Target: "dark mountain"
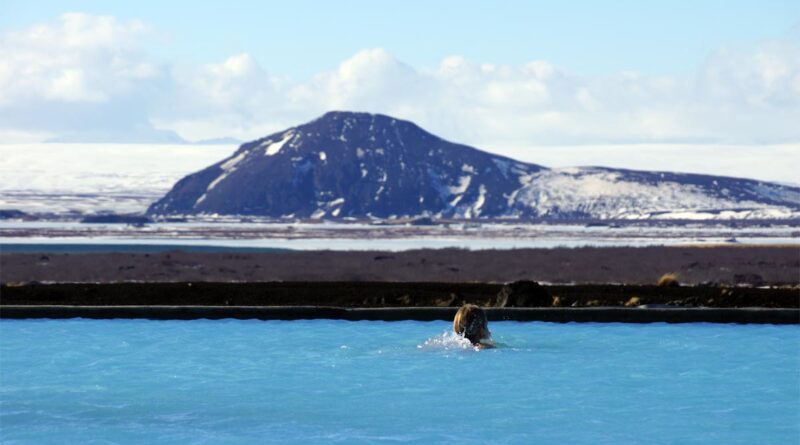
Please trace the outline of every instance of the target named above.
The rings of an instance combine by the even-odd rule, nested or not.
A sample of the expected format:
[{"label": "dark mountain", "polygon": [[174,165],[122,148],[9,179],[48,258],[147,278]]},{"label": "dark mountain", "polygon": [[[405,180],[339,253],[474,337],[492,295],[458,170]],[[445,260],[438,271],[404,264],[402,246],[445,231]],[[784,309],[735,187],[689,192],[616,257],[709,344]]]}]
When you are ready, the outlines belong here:
[{"label": "dark mountain", "polygon": [[377,114],[342,112],[330,112],[311,122],[244,144],[229,158],[180,180],[169,193],[150,207],[147,213],[154,215],[222,214],[317,218],[419,216],[466,218],[493,217],[596,218],[800,218],[800,188],[752,180],[704,175],[636,171],[595,167],[551,169],[514,160],[443,140],[412,123]]},{"label": "dark mountain", "polygon": [[448,142],[425,131],[413,123],[378,114],[331,112],[311,122],[244,144],[229,158],[180,180],[166,196],[151,206],[148,212],[152,214],[196,214],[200,213],[308,217],[383,217],[407,215],[430,215],[474,217],[503,215],[508,209],[510,195],[521,186],[521,178],[540,171],[542,167],[487,153],[468,146]]}]

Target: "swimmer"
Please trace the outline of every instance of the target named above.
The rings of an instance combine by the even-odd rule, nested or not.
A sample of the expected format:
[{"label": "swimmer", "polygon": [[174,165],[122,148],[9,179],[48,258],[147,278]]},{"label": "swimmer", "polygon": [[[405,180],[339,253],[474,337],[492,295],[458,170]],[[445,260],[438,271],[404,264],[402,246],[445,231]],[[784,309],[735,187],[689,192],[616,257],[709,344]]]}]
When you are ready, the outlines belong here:
[{"label": "swimmer", "polygon": [[455,316],[453,323],[453,328],[456,334],[461,335],[472,343],[475,348],[480,349],[492,348],[496,345],[490,340],[491,334],[488,328],[488,323],[486,315],[483,309],[473,304],[464,304],[458,311]]}]

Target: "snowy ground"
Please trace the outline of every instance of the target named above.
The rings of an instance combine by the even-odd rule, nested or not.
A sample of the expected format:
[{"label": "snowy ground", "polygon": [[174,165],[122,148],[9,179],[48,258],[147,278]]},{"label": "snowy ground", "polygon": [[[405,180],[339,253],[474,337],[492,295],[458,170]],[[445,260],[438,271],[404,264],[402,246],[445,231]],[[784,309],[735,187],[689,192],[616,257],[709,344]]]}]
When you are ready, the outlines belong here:
[{"label": "snowy ground", "polygon": [[0,146],[0,209],[15,209],[33,213],[63,213],[73,211],[92,213],[104,211],[122,212],[140,212],[170,189],[175,182],[187,174],[213,164],[234,152],[237,147],[229,145],[151,145],[129,144],[9,144]]},{"label": "snowy ground", "polygon": [[301,250],[384,250],[399,251],[427,248],[461,248],[474,250],[495,249],[601,246],[703,245],[736,244],[759,245],[767,244],[800,245],[800,228],[790,224],[731,226],[720,224],[659,225],[594,226],[559,224],[455,224],[428,226],[315,223],[252,223],[230,222],[159,223],[136,227],[120,224],[89,224],[58,222],[7,222],[0,222],[0,249],[10,250],[12,244],[79,244],[209,246],[248,248],[277,248]]}]

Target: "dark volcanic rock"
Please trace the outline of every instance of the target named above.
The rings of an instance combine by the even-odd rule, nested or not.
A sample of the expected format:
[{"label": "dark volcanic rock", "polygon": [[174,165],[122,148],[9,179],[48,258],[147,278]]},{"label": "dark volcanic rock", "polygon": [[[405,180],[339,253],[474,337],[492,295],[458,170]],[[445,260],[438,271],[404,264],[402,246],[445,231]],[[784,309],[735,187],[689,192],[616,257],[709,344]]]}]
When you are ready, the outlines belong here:
[{"label": "dark volcanic rock", "polygon": [[526,280],[505,284],[498,294],[496,305],[498,307],[531,307],[552,306],[553,299],[544,287],[535,282]]},{"label": "dark volcanic rock", "polygon": [[150,218],[141,215],[121,214],[99,214],[97,215],[92,215],[84,217],[81,221],[82,223],[93,224],[126,224],[141,225],[148,224],[152,222]]},{"label": "dark volcanic rock", "polygon": [[12,219],[31,220],[35,219],[33,216],[19,210],[15,209],[0,209],[0,220]]},{"label": "dark volcanic rock", "polygon": [[377,217],[430,215],[472,217],[501,215],[508,211],[508,197],[520,187],[520,177],[539,171],[543,167],[523,163],[444,140],[425,131],[413,123],[378,114],[331,112],[311,122],[244,144],[228,159],[180,180],[168,194],[149,208],[149,214],[188,214],[209,213],[270,216],[275,217]]}]

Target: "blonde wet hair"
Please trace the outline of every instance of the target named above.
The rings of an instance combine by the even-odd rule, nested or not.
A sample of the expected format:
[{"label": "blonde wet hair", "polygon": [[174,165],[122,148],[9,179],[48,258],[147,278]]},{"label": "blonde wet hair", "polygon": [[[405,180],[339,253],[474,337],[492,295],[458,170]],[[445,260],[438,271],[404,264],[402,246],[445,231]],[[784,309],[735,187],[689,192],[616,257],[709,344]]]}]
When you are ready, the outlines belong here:
[{"label": "blonde wet hair", "polygon": [[454,318],[453,327],[455,333],[462,335],[474,344],[478,344],[481,340],[489,337],[488,322],[486,315],[483,309],[473,304],[464,304],[457,312]]}]

